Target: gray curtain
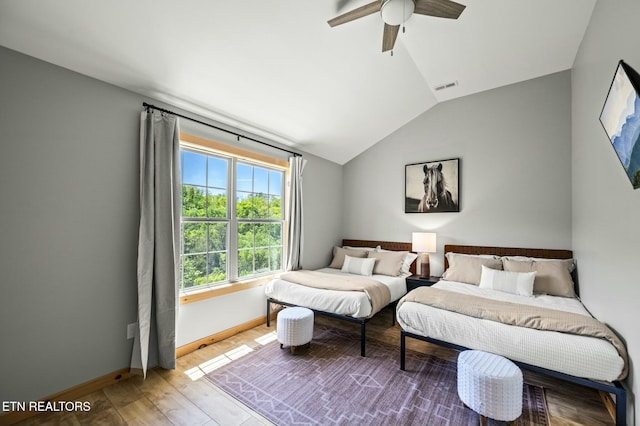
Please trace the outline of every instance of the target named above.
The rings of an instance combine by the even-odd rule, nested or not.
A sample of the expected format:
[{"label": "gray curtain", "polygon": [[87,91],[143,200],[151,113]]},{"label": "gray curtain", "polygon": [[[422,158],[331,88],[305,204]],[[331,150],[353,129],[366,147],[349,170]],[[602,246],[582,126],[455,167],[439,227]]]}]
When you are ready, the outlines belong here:
[{"label": "gray curtain", "polygon": [[288,239],[285,268],[287,271],[300,269],[302,258],[302,237],[303,215],[302,174],[307,161],[300,156],[294,156],[289,158],[290,172],[289,198],[288,213]]},{"label": "gray curtain", "polygon": [[174,369],[176,362],[176,329],[178,298],[178,281],[179,277],[181,190],[180,184],[179,125],[177,117],[169,114],[151,111],[142,111],[140,123],[140,218],[137,273],[138,295],[138,326],[136,331],[130,369],[140,371],[146,376],[149,359],[157,359],[158,365],[167,369]]}]

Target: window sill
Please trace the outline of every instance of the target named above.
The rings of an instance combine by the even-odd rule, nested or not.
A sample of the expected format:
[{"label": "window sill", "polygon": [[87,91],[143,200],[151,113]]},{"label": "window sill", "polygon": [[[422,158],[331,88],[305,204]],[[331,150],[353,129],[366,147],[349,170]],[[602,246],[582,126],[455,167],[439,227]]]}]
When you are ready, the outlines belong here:
[{"label": "window sill", "polygon": [[263,286],[275,277],[275,275],[268,275],[248,280],[225,284],[214,288],[207,288],[202,290],[198,290],[183,294],[179,296],[180,304],[182,305],[196,302],[220,296],[245,290],[256,287]]}]

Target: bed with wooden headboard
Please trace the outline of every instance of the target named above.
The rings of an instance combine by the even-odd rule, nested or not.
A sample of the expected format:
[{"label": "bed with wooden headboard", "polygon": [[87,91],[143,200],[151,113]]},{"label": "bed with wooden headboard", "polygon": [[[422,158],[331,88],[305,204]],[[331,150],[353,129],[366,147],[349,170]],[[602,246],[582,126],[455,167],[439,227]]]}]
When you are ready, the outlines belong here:
[{"label": "bed with wooden headboard", "polygon": [[[366,337],[366,323],[385,306],[394,305],[406,292],[405,276],[415,274],[415,253],[411,255],[411,243],[368,240],[343,239],[341,248],[348,251],[358,249],[378,252],[375,256],[385,256],[384,251],[405,253],[405,272],[398,270],[398,274],[383,275],[374,270],[373,275],[365,277],[377,281],[389,289],[389,302],[383,306],[375,306],[367,295],[360,291],[344,291],[329,289],[311,288],[301,284],[279,277],[269,282],[265,287],[265,293],[267,297],[267,326],[270,326],[272,305],[297,306],[307,307],[317,313],[360,324],[361,332],[361,355],[365,357]],[[335,268],[325,268],[318,270],[326,277],[335,277],[339,279],[338,275],[344,275],[340,269],[336,269],[336,248],[334,248],[332,264]],[[395,324],[395,315],[392,310],[391,321]],[[392,257],[396,254],[388,254]]]},{"label": "bed with wooden headboard", "polygon": [[[524,327],[524,321],[509,320],[507,324],[480,314],[476,317],[472,311],[497,309],[500,316],[518,317],[524,311],[533,310],[542,320],[567,313],[577,320],[578,328],[583,324],[596,323],[571,288],[566,286],[575,284],[577,275],[571,250],[512,248],[458,245],[445,245],[445,270],[442,280],[431,287],[423,287],[412,291],[397,304],[397,320],[401,327],[401,369],[405,370],[406,338],[412,338],[460,350],[474,349],[494,353],[510,359],[523,368],[611,393],[616,395],[616,425],[626,425],[626,391],[621,382],[627,374],[627,358],[623,343],[602,323],[612,340],[584,335],[572,334],[572,330],[555,331]],[[536,271],[534,275],[526,275],[532,283],[528,293],[519,288],[504,285],[508,277],[523,277],[531,271]],[[451,303],[433,304],[430,299],[435,296],[448,299]],[[500,276],[500,284],[493,288],[491,278]],[[509,272],[496,271],[503,268]]]}]

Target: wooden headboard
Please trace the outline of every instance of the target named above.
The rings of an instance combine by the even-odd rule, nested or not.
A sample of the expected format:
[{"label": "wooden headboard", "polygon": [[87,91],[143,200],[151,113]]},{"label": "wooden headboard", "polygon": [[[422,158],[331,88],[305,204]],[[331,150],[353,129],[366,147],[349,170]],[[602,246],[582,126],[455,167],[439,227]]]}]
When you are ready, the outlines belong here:
[{"label": "wooden headboard", "polygon": [[[394,242],[382,241],[364,240],[342,239],[342,246],[363,247],[370,247],[374,248],[378,246],[385,250],[396,251],[412,251],[412,244],[409,242]],[[410,270],[412,274],[416,274],[416,262],[414,261],[411,265]]]}]

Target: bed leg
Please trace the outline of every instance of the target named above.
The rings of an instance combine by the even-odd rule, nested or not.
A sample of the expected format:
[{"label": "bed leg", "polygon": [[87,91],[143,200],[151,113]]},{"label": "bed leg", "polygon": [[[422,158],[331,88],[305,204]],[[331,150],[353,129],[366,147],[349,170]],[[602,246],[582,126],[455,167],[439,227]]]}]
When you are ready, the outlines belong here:
[{"label": "bed leg", "polygon": [[366,335],[366,324],[363,320],[361,323],[361,356],[364,357],[365,357],[365,353]]},{"label": "bed leg", "polygon": [[267,298],[266,304],[267,303],[266,315],[266,319],[267,327],[270,327],[270,319],[271,307],[271,303],[269,299]]},{"label": "bed leg", "polygon": [[627,402],[627,393],[625,388],[619,383],[615,383],[616,387],[616,393],[615,391],[616,399],[616,426],[626,426]]},{"label": "bed leg", "polygon": [[395,326],[396,318],[396,310],[397,302],[394,302],[392,305],[393,309],[392,310],[392,326]]},{"label": "bed leg", "polygon": [[400,369],[405,372],[405,358],[406,346],[405,339],[406,337],[403,331],[401,332],[400,347]]}]

